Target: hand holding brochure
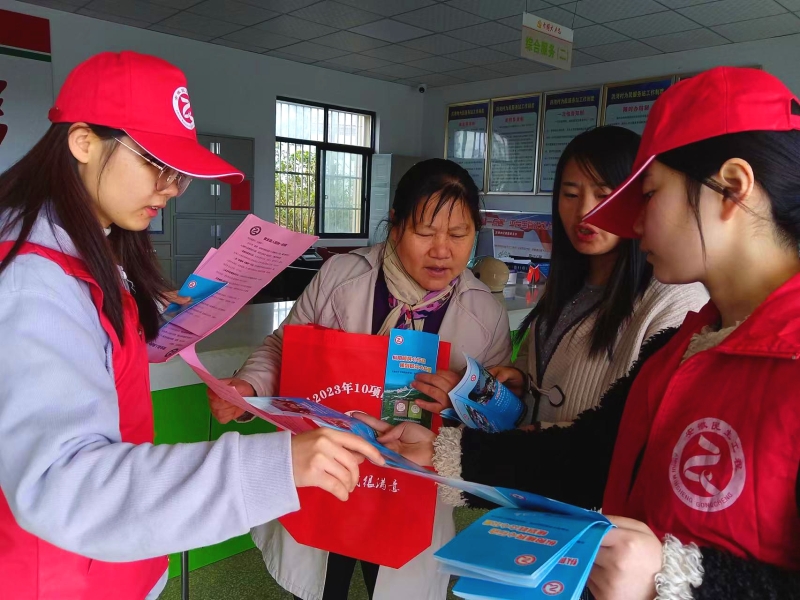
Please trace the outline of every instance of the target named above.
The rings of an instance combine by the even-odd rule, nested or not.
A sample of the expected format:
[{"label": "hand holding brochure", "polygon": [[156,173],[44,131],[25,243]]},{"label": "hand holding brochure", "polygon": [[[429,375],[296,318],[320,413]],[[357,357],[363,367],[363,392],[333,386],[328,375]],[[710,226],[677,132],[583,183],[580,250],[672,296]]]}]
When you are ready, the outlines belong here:
[{"label": "hand holding brochure", "polygon": [[613,525],[601,514],[523,491],[496,487],[443,477],[410,461],[379,443],[377,433],[364,423],[350,416],[303,398],[242,398],[235,389],[220,382],[207,373],[191,346],[180,353],[195,372],[221,397],[260,417],[294,433],[307,431],[316,425],[349,432],[360,436],[379,449],[389,469],[395,469],[433,480],[440,484],[456,488],[500,506],[477,521],[434,554],[441,561],[443,570],[461,577],[453,591],[460,597],[477,600],[526,599],[558,596],[576,600],[584,587],[603,536]]},{"label": "hand holding brochure", "polygon": [[461,380],[449,394],[454,409],[443,411],[442,416],[446,418],[456,418],[468,427],[494,433],[515,428],[525,414],[525,404],[474,359],[465,354],[467,366],[465,373]]}]

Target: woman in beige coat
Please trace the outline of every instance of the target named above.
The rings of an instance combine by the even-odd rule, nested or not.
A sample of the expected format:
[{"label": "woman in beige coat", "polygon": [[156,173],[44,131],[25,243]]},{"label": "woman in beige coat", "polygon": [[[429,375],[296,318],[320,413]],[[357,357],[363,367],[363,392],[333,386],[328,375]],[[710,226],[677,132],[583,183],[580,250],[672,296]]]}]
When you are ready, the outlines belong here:
[{"label": "woman in beige coat", "polygon": [[[268,396],[278,393],[283,327],[287,324],[317,324],[356,333],[387,335],[393,327],[410,328],[435,333],[453,346],[450,369],[456,371],[465,369],[464,352],[483,364],[502,365],[510,362],[511,347],[508,315],[484,284],[478,281],[466,267],[481,222],[479,192],[468,172],[454,162],[434,158],[417,164],[401,179],[393,202],[387,243],[330,258],[300,297],[282,326],[256,350],[231,382],[245,396]],[[263,552],[267,569],[280,585],[302,600],[346,600],[356,560],[297,544],[277,521],[252,530],[254,541]],[[370,596],[375,600],[444,600],[449,578],[439,573],[432,554],[455,534],[451,509],[440,503],[436,508],[433,542],[429,549],[398,570],[361,563]],[[241,416],[241,411],[212,395],[209,400],[214,416],[223,423]],[[313,368],[314,356],[309,356],[309,368]]]}]

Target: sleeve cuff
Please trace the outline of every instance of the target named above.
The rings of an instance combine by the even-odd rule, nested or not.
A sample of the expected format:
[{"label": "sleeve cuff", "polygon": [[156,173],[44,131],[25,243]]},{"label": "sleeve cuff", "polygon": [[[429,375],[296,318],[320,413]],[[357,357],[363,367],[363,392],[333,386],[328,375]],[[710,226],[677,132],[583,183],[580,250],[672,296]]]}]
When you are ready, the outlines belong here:
[{"label": "sleeve cuff", "polygon": [[291,453],[291,436],[288,432],[239,436],[239,463],[242,491],[250,528],[278,518],[286,514],[299,510],[300,504],[294,480]]},{"label": "sleeve cuff", "polygon": [[[434,448],[433,465],[439,475],[450,478],[461,479],[461,440],[463,431],[462,427],[443,427],[434,442]],[[452,506],[467,506],[466,499],[461,491],[445,485],[439,485],[439,497],[446,503]]]},{"label": "sleeve cuff", "polygon": [[662,570],[656,575],[655,582],[657,594],[656,600],[694,600],[692,589],[699,587],[702,583],[704,572],[702,565],[702,553],[696,544],[692,543],[684,545],[674,536],[668,534],[663,538],[662,549]]}]

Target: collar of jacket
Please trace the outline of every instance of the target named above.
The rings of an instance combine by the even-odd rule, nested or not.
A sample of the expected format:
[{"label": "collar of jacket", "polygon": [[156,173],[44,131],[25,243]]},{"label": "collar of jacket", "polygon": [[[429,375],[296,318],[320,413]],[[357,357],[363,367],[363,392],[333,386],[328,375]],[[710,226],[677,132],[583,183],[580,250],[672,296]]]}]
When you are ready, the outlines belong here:
[{"label": "collar of jacket", "polygon": [[[734,355],[756,356],[796,360],[800,359],[800,274],[793,277],[770,295],[734,332],[719,345],[708,351]],[[691,313],[684,324],[693,332],[698,332],[705,326],[719,324],[720,314],[713,302],[709,302],[699,313]]]}]

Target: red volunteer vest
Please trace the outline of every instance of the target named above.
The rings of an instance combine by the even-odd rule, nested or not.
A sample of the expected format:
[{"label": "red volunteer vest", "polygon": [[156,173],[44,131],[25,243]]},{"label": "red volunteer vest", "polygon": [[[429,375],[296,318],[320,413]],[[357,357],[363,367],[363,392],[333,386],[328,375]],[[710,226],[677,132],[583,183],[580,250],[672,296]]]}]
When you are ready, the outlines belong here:
[{"label": "red volunteer vest", "polygon": [[[38,538],[19,527],[2,492],[0,492],[0,598],[19,600],[143,600],[167,569],[167,557],[127,563],[106,563],[65,551]],[[102,312],[103,294],[80,260],[45,247],[25,243],[20,254],[35,254],[56,262],[67,274],[88,284],[103,327],[112,342],[114,374],[118,400],[122,441],[136,444],[153,442],[154,432],[152,408],[149,385],[149,370],[145,343],[139,321],[136,303],[129,293],[123,293],[125,338],[126,344],[122,345],[109,321]],[[9,253],[13,242],[0,243],[0,261]]]},{"label": "red volunteer vest", "polygon": [[680,362],[694,334],[719,320],[717,309],[709,303],[699,314],[690,314],[672,340],[643,366],[630,391],[619,431],[603,503],[604,514],[627,516],[647,523],[658,537],[670,532],[683,543],[694,542],[790,569],[800,569],[800,525],[795,490],[800,454],[800,275],[777,290],[720,345]]}]

